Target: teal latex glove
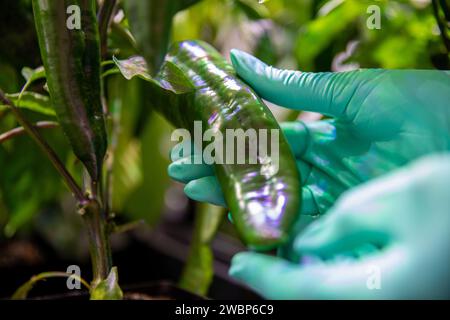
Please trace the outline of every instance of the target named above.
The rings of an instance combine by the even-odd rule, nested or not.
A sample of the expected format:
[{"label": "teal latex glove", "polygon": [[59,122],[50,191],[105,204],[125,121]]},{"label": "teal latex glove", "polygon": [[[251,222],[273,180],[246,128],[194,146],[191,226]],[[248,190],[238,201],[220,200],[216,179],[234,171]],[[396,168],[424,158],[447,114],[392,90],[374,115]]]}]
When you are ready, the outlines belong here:
[{"label": "teal latex glove", "polygon": [[[269,66],[245,52],[232,50],[231,59],[237,72],[262,98],[288,108],[318,112],[331,117],[333,119],[310,123],[294,122],[282,124],[282,128],[295,154],[304,184],[301,214],[315,216],[325,213],[342,192],[352,187],[400,167],[411,161],[429,153],[450,150],[450,73],[436,70],[376,70],[372,69],[340,73],[311,73],[281,70]],[[173,163],[169,167],[169,176],[186,184],[185,192],[191,199],[225,206],[222,193],[212,167],[205,165],[186,165],[186,158],[180,158],[176,149],[172,154]],[[184,157],[199,157],[195,154]]]},{"label": "teal latex glove", "polygon": [[424,158],[404,168],[355,188],[343,195],[325,216],[311,224],[293,240],[293,249],[305,257],[299,262],[290,262],[280,258],[256,253],[240,253],[233,258],[230,274],[246,283],[265,297],[276,299],[373,299],[450,298],[450,153]]}]

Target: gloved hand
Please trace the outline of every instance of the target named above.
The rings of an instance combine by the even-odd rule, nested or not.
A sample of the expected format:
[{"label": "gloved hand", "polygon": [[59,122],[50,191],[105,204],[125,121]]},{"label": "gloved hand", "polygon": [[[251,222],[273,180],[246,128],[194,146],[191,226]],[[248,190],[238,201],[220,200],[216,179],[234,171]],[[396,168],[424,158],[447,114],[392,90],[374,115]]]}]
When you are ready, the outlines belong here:
[{"label": "gloved hand", "polygon": [[292,262],[276,257],[254,253],[240,253],[233,258],[230,274],[246,283],[265,297],[276,299],[371,299],[450,298],[450,153],[424,158],[410,165],[353,189],[342,195],[325,216],[308,226],[304,233],[298,234],[293,243],[293,249],[304,257],[299,261]]},{"label": "gloved hand", "polygon": [[[429,153],[450,150],[450,72],[430,70],[378,70],[373,69],[339,73],[311,73],[281,70],[270,67],[252,56],[234,49],[230,57],[237,72],[262,98],[288,108],[319,112],[333,118],[312,123],[293,122],[282,124],[282,128],[293,150],[304,181],[302,215],[316,216],[325,212],[345,190],[407,164],[410,161]],[[170,177],[188,184],[184,190],[191,199],[225,206],[222,193],[212,167],[206,165],[186,164],[186,158],[201,156],[193,154],[180,158],[174,155],[169,170]],[[172,154],[177,155],[179,150],[175,150]]]}]

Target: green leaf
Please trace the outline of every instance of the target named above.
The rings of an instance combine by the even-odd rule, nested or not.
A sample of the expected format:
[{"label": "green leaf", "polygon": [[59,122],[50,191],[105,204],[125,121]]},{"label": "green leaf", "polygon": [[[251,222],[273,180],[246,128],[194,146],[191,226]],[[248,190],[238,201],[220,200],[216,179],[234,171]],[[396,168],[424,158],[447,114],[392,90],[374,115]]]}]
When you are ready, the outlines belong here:
[{"label": "green leaf", "polygon": [[117,23],[113,22],[111,25],[111,30],[108,37],[109,45],[112,51],[121,55],[119,56],[126,57],[140,54],[137,48],[136,42],[130,32],[123,23]]},{"label": "green leaf", "polygon": [[183,94],[192,92],[196,89],[192,83],[176,65],[169,61],[165,61],[163,66],[162,66],[157,78],[152,78],[148,71],[147,65],[143,57],[139,56],[134,56],[124,60],[119,60],[113,56],[113,59],[123,76],[128,80],[132,79],[134,77],[138,77],[147,81],[158,87],[163,91],[169,91],[176,94]]},{"label": "green leaf", "polygon": [[163,61],[164,56],[168,47],[173,17],[174,17],[181,2],[180,0],[165,0],[153,1],[131,0],[124,1],[125,10],[131,30],[142,55],[148,63],[151,74],[155,74],[158,70]]},{"label": "green leaf", "polygon": [[95,287],[91,289],[91,293],[90,300],[123,300],[123,293],[121,289],[118,284],[118,274],[117,267],[113,267],[110,272],[108,276],[105,280],[100,281]]},{"label": "green leaf", "polygon": [[28,88],[32,83],[38,80],[42,79],[46,77],[45,72],[44,66],[40,66],[39,68],[33,69],[26,67],[23,68],[21,72],[23,77],[26,79],[26,82],[24,86],[23,86],[19,95],[19,100],[21,99],[22,95]]},{"label": "green leaf", "polygon": [[85,280],[78,276],[79,275],[63,272],[54,271],[52,272],[44,272],[34,276],[30,278],[27,282],[22,285],[16,290],[11,298],[13,300],[22,300],[27,298],[29,293],[37,282],[47,279],[52,278],[70,278],[68,277],[74,278],[82,283],[85,287],[89,288],[89,284]]},{"label": "green leaf", "polygon": [[[164,118],[152,110],[149,104],[152,96],[147,82],[137,78],[128,81],[121,76],[108,78],[108,103],[113,122],[119,123],[120,135],[115,131],[110,132],[111,141],[115,141],[112,183],[114,192],[112,202],[113,212],[119,212],[126,216],[126,220],[143,220],[151,226],[155,225],[159,219],[163,210],[165,194],[170,185],[170,179],[166,173],[167,166],[170,162],[168,158],[169,151],[165,140],[171,133],[171,127]],[[152,201],[148,201],[148,194],[152,194]]]},{"label": "green leaf", "polygon": [[21,72],[22,76],[26,79],[27,83],[31,83],[40,79],[46,78],[45,77],[45,70],[43,66],[41,66],[35,69],[32,69],[28,67],[24,67]]},{"label": "green leaf", "polygon": [[269,13],[267,9],[261,2],[253,0],[235,0],[235,5],[239,8],[246,14],[248,18],[255,20],[267,18],[269,15]]},{"label": "green leaf", "polygon": [[6,95],[8,99],[10,99],[17,107],[25,109],[49,116],[56,116],[54,111],[49,97],[47,96],[32,92],[22,92],[24,93],[8,94]]},{"label": "green leaf", "polygon": [[128,80],[129,80],[136,76],[148,81],[153,81],[152,77],[149,74],[147,70],[147,65],[144,58],[140,56],[133,56],[128,59],[124,60],[119,60],[115,57],[113,57],[113,60],[116,64],[123,76]]},{"label": "green leaf", "polygon": [[172,26],[172,21],[178,11],[181,11],[198,2],[200,0],[163,0],[153,1],[131,0],[125,0],[124,5],[126,13],[131,29],[141,53],[144,57],[149,67],[150,74],[155,74],[161,66],[169,44]]},{"label": "green leaf", "polygon": [[309,70],[313,64],[313,59],[335,39],[335,37],[345,31],[348,26],[357,20],[360,16],[364,14],[367,7],[362,1],[350,0],[341,2],[337,2],[336,6],[330,11],[323,15],[313,20],[304,27],[298,35],[295,47],[296,55],[300,65],[300,68],[304,70]]},{"label": "green leaf", "polygon": [[[0,172],[0,197],[3,204],[3,211],[0,207],[0,215],[4,217],[0,224],[0,238],[4,235],[9,238],[17,231],[24,230],[32,226],[36,227],[36,217],[44,211],[48,213],[46,208],[52,203],[57,203],[65,190],[61,177],[48,162],[47,156],[38,150],[33,140],[27,138],[11,139],[7,144],[0,145],[0,168],[8,168]],[[59,129],[55,129],[55,134],[46,134],[49,143],[64,162],[69,156],[71,160],[68,164],[72,165],[75,161],[73,154],[70,150],[65,137]],[[5,132],[17,127],[15,119],[11,117],[0,120],[0,131]],[[34,121],[43,116],[38,115],[26,114]],[[39,181],[39,192],[33,192],[37,181]],[[79,172],[72,172],[74,176],[79,176]],[[58,244],[65,243],[59,237]],[[48,223],[49,213],[44,217]],[[19,156],[25,153],[27,156]],[[59,214],[64,215],[59,210]]]},{"label": "green leaf", "polygon": [[225,210],[223,208],[208,204],[200,204],[197,210],[196,214],[194,232],[188,259],[183,271],[182,276],[179,283],[180,287],[200,295],[206,295],[213,278],[213,257],[211,247],[211,243],[225,215]]},{"label": "green leaf", "polygon": [[[166,173],[167,167],[170,162],[168,158],[169,149],[160,148],[167,145],[167,137],[171,135],[172,128],[164,118],[155,112],[151,112],[153,113],[147,118],[147,122],[140,137],[139,150],[137,156],[140,160],[137,167],[133,177],[128,174],[117,178],[121,183],[120,189],[125,191],[127,195],[125,203],[124,212],[132,219],[144,219],[150,226],[154,226],[159,220],[164,209],[166,192],[170,186],[170,179]],[[126,148],[126,141],[122,142],[123,147],[121,159],[122,164],[117,163],[117,167],[124,167],[127,161],[133,160],[126,154],[131,148]],[[126,191],[126,176],[135,189]],[[148,194],[152,194],[152,201],[148,200]],[[118,170],[117,175],[122,174]],[[137,140],[132,140],[135,144]]]}]

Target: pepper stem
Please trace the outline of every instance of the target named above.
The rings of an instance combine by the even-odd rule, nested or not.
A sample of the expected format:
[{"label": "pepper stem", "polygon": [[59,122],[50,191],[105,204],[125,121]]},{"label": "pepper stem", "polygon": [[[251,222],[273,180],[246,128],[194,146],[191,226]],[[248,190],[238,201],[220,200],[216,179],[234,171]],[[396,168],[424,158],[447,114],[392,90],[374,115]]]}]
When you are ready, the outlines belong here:
[{"label": "pepper stem", "polygon": [[98,201],[93,198],[87,205],[80,208],[80,214],[82,214],[87,230],[89,242],[89,248],[93,271],[93,278],[92,287],[94,287],[102,280],[107,279],[112,267],[112,257],[109,239],[110,234],[105,213],[102,209]]}]

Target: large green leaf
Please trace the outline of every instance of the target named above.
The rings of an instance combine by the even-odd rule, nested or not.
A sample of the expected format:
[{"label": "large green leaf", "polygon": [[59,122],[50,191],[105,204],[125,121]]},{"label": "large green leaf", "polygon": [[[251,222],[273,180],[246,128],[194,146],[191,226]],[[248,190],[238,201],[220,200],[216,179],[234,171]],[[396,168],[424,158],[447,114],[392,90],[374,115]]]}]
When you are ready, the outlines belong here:
[{"label": "large green leaf", "polygon": [[[13,236],[16,232],[22,228],[30,226],[30,223],[36,215],[42,213],[44,208],[50,204],[55,205],[61,195],[65,192],[61,178],[48,161],[46,157],[43,153],[39,152],[33,141],[28,136],[23,136],[9,141],[5,144],[0,144],[0,196],[2,204],[1,209],[6,220],[0,225],[3,229],[1,233],[9,237]],[[61,158],[65,160],[70,153],[65,138],[60,129],[54,129],[48,132],[43,131],[42,133]],[[17,124],[14,122],[7,126],[3,122],[0,126],[2,132],[14,128]],[[30,119],[34,118],[39,119],[39,115],[26,111]],[[37,182],[39,192],[36,192],[36,186]]]},{"label": "large green leaf", "polygon": [[158,114],[153,112],[147,121],[147,123],[140,137],[140,169],[142,173],[142,179],[139,184],[129,196],[125,204],[125,211],[132,220],[144,219],[149,225],[155,225],[161,216],[164,205],[165,195],[170,185],[170,180],[167,174],[167,168],[170,162],[168,157],[169,153],[167,142],[170,136],[171,131],[171,127],[165,119]]},{"label": "large green leaf", "polygon": [[169,151],[162,148],[167,145],[167,137],[170,136],[171,127],[164,119],[153,112],[149,105],[151,96],[148,90],[148,84],[144,81],[137,78],[127,81],[121,76],[114,76],[108,79],[108,103],[113,120],[120,127],[120,134],[115,138],[115,132],[111,132],[111,141],[115,144],[114,151],[113,174],[112,184],[113,188],[113,211],[123,214],[127,220],[143,220],[153,226],[159,219],[164,205],[164,197],[170,183],[169,177],[166,172],[169,161],[168,157]]},{"label": "large green leaf", "polygon": [[44,115],[51,116],[55,116],[55,112],[53,108],[49,97],[47,96],[32,92],[22,92],[24,93],[8,94],[6,95],[8,99],[10,99],[15,105],[17,107],[30,110]]},{"label": "large green leaf", "polygon": [[137,44],[149,66],[150,74],[155,74],[161,65],[165,54],[168,48],[173,18],[177,12],[184,9],[199,1],[197,0],[163,0],[153,1],[131,0],[124,0],[126,12],[132,33],[136,39]]},{"label": "large green leaf", "polygon": [[211,248],[211,243],[225,215],[225,208],[215,206],[208,204],[200,204],[197,208],[195,220],[194,233],[191,243],[190,252],[179,283],[181,287],[200,295],[206,295],[210,286],[214,274],[213,265],[213,256]]},{"label": "large green leaf", "polygon": [[298,34],[295,48],[295,52],[300,65],[300,68],[304,70],[309,70],[313,64],[313,59],[323,50],[339,35],[350,25],[356,21],[361,15],[365,14],[367,7],[364,1],[356,0],[349,0],[345,1],[337,1],[338,5],[328,12],[316,18],[302,28]]}]

